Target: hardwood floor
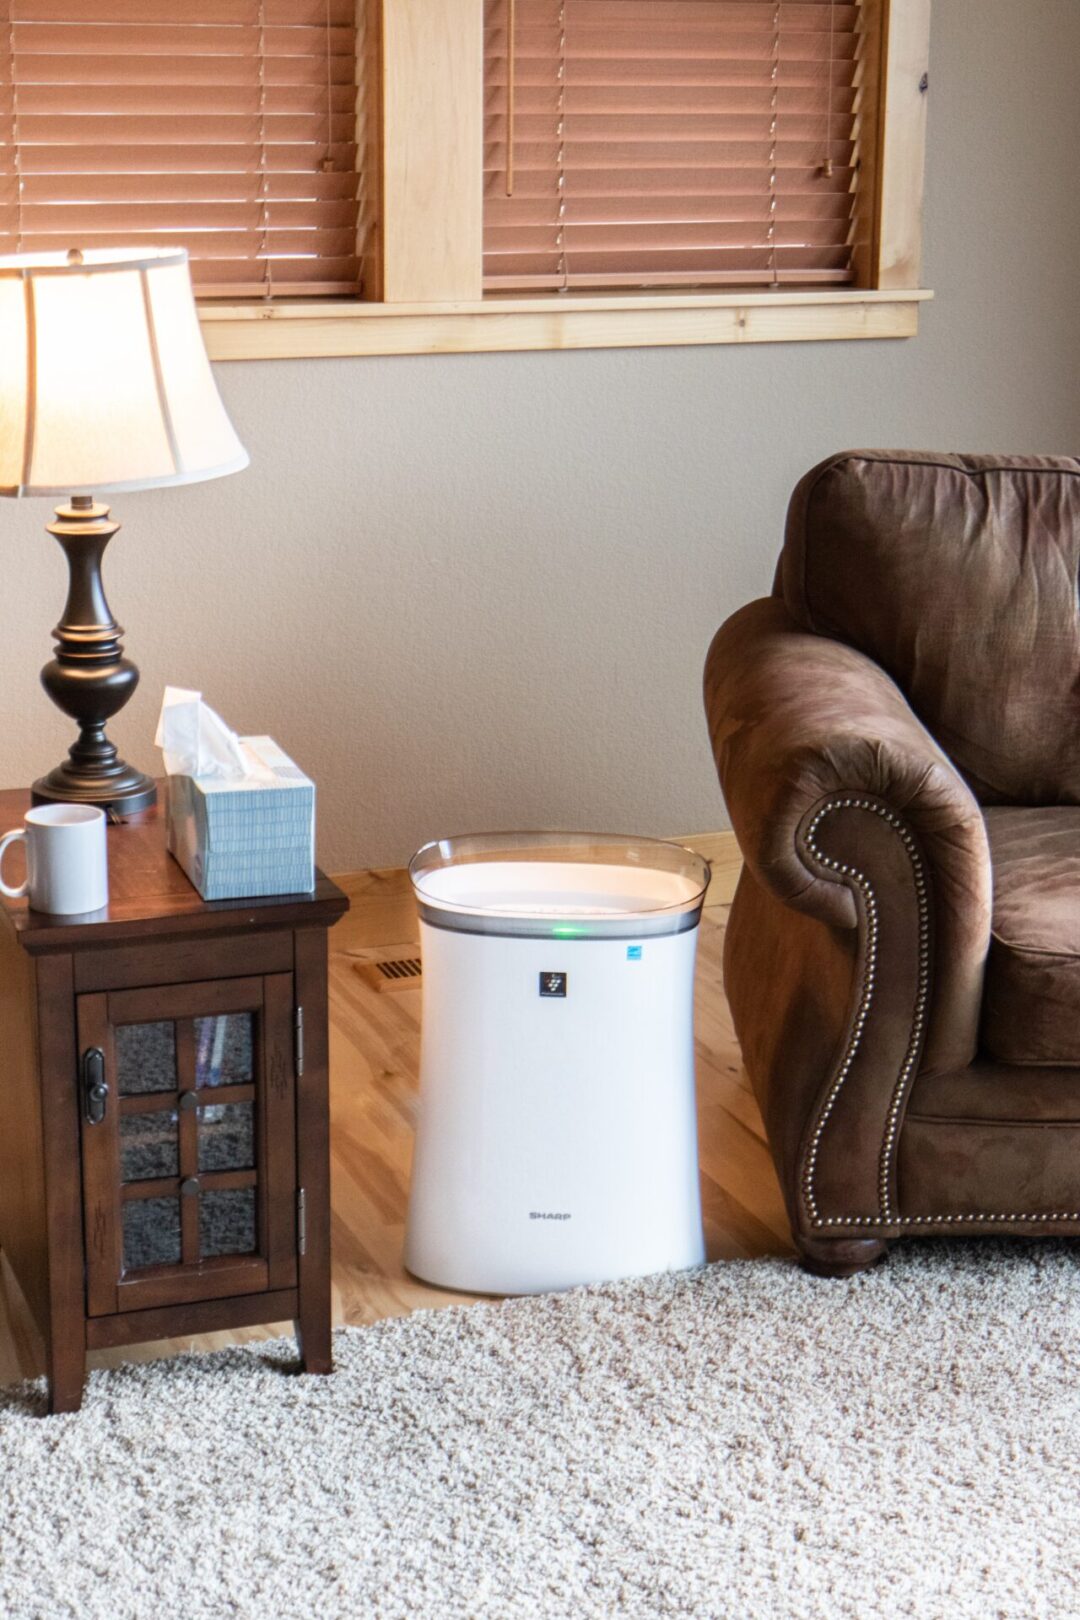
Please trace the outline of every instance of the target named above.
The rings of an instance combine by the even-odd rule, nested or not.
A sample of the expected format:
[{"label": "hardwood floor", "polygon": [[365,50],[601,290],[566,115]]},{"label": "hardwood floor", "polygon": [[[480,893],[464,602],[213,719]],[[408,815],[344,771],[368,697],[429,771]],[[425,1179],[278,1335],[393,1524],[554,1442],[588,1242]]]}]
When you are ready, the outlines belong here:
[{"label": "hardwood floor", "polygon": [[[403,1271],[401,1256],[419,1060],[420,989],[377,993],[354,970],[354,964],[416,955],[416,918],[410,890],[403,870],[360,872],[336,879],[351,897],[352,911],[330,934],[330,977],[334,1303],[337,1322],[361,1323],[466,1299],[416,1282]],[[721,955],[727,908],[739,870],[738,852],[729,833],[683,839],[713,860],[713,875],[701,929],[697,983],[698,1098],[703,1204],[710,1259],[791,1252],[789,1229],[756,1105],[742,1069],[722,988]],[[0,1273],[0,1384],[40,1372],[40,1351],[16,1284],[5,1262]],[[102,1366],[193,1348],[206,1349],[290,1332],[288,1323],[90,1353],[89,1366]]]}]

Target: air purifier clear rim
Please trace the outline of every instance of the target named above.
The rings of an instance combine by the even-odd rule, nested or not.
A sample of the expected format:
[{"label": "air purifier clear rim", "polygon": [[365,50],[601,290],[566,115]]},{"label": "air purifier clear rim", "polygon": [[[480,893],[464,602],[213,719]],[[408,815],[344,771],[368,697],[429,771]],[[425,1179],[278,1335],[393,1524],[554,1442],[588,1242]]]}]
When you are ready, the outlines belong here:
[{"label": "air purifier clear rim", "polygon": [[[630,835],[581,832],[517,831],[500,833],[459,835],[428,842],[413,856],[409,870],[422,920],[431,926],[454,931],[522,938],[553,937],[564,939],[639,939],[696,928],[710,877],[709,863],[694,851],[674,842]],[[556,887],[541,906],[530,900],[495,902],[477,904],[454,894],[431,879],[442,873],[492,865],[533,867],[542,872],[552,866],[581,869],[583,883],[589,870],[600,887],[597,902],[583,907],[570,904],[570,890],[562,907]],[[647,891],[652,877],[659,898],[666,883],[679,890],[676,899],[651,901]],[[622,872],[631,886],[627,894],[619,884],[603,892],[604,873],[610,886],[612,875]]]}]

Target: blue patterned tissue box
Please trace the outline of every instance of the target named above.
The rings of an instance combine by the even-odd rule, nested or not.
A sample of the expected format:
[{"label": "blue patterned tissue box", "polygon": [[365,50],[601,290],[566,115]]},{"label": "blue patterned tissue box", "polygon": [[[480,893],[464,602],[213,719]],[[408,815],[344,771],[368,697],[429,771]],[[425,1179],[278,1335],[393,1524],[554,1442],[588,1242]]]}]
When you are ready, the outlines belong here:
[{"label": "blue patterned tissue box", "polygon": [[237,781],[172,774],[167,781],[167,846],[203,899],[209,901],[311,892],[315,885],[314,849],[315,785],[269,737],[239,738],[253,775]]}]

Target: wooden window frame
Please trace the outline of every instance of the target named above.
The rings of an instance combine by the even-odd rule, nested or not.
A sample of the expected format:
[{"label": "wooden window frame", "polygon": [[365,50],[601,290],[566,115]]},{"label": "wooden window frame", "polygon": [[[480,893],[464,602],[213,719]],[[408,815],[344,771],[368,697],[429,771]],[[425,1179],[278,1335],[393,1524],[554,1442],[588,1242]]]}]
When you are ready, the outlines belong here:
[{"label": "wooden window frame", "polygon": [[214,360],[476,352],[909,337],[917,333],[919,304],[933,296],[919,284],[931,0],[863,0],[870,53],[880,60],[877,90],[865,113],[877,129],[864,163],[865,248],[856,260],[856,287],[815,290],[764,289],[710,292],[482,294],[483,0],[358,0],[359,50],[369,54],[362,81],[373,88],[360,112],[360,139],[376,221],[365,234],[365,284],[373,296],[360,300],[203,301],[199,310],[209,353]]}]

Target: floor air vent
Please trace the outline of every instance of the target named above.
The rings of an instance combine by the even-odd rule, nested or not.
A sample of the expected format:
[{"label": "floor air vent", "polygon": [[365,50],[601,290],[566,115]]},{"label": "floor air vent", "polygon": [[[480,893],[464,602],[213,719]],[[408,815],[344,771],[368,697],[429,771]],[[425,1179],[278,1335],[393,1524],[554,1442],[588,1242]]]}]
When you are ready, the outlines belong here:
[{"label": "floor air vent", "polygon": [[422,976],[421,960],[417,957],[369,963],[355,963],[355,970],[364,982],[379,992],[417,988]]}]

